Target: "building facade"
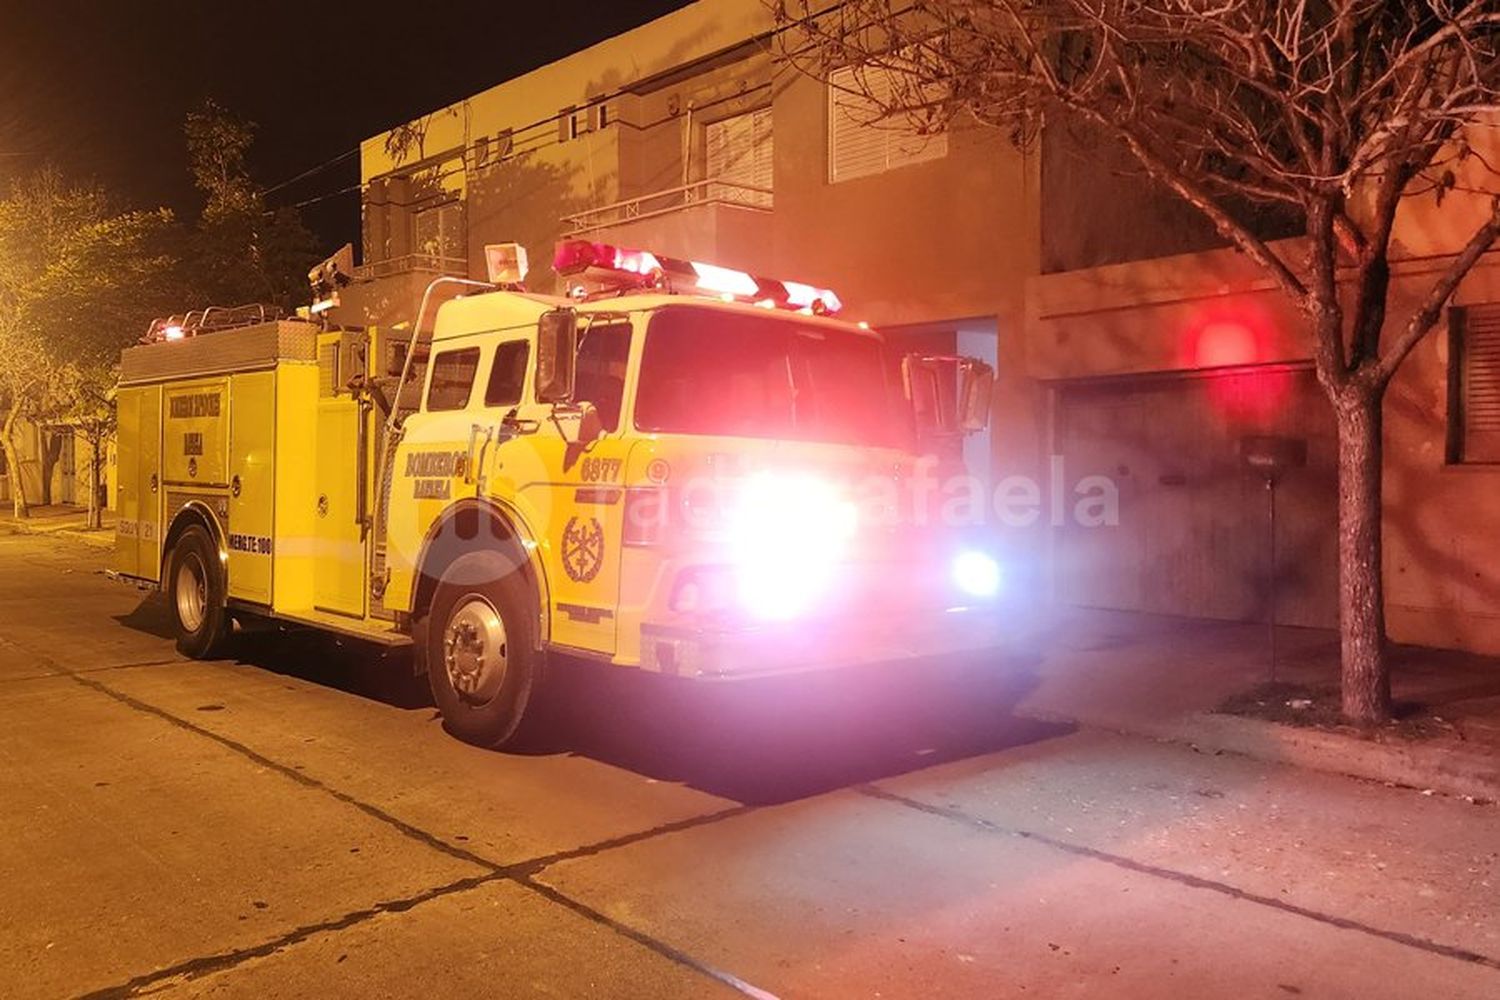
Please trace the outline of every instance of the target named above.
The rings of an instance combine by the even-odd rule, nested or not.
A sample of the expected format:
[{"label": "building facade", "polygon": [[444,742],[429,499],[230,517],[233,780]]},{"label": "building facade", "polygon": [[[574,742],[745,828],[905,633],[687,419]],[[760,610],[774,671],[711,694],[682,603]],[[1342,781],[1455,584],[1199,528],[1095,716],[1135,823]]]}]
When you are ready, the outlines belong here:
[{"label": "building facade", "polygon": [[[1035,483],[1041,516],[1003,524],[1017,587],[1063,603],[1209,618],[1329,627],[1336,619],[1334,432],[1330,412],[1311,373],[1310,346],[1286,300],[1186,207],[1120,174],[1120,157],[1086,137],[1049,130],[1036,153],[1019,153],[1001,133],[959,123],[946,135],[924,138],[873,117],[838,74],[825,83],[787,63],[772,19],[760,0],[705,0],[363,142],[363,259],[336,315],[342,323],[410,323],[423,288],[438,273],[483,278],[485,244],[518,240],[532,255],[531,288],[559,291],[547,265],[556,240],[582,236],[835,288],[848,315],[881,327],[899,345],[987,357],[998,370],[991,432],[964,443],[965,460],[994,484]],[[1500,368],[1480,371],[1487,347],[1472,346],[1460,371],[1446,333],[1424,343],[1392,388],[1387,425],[1387,571],[1392,635],[1399,640],[1500,652],[1500,578],[1485,563],[1490,475],[1500,475],[1500,420],[1489,426],[1489,386],[1500,395]],[[1457,232],[1483,207],[1451,196],[1440,212],[1414,205],[1402,220],[1394,317],[1466,234]],[[1472,339],[1488,335],[1500,268],[1488,259],[1458,293]],[[1248,438],[1290,439],[1303,458],[1270,488],[1240,457]],[[1116,493],[1117,518],[1084,523],[1066,513],[1087,476],[1105,479]],[[1500,358],[1500,312],[1492,325]]]},{"label": "building facade", "polygon": [[[345,291],[339,317],[344,322],[384,323],[411,318],[412,305],[435,273],[484,276],[484,244],[514,240],[528,247],[533,267],[529,287],[559,291],[548,266],[556,240],[577,236],[833,287],[846,304],[845,315],[880,326],[901,341],[984,357],[998,366],[1002,411],[1016,410],[994,433],[966,443],[966,459],[980,471],[1033,464],[1032,405],[1020,377],[1025,278],[1038,270],[1036,163],[991,131],[972,128],[930,138],[872,125],[856,98],[800,72],[777,56],[776,26],[760,0],[704,1],[368,140],[361,146],[364,244],[358,284]],[[1001,429],[1029,425],[1014,437]]]},{"label": "building facade", "polygon": [[[1330,407],[1314,377],[1306,322],[1268,278],[1238,252],[1218,249],[1035,276],[1027,294],[1028,374],[1050,399],[1049,446],[1115,472],[1120,486],[1121,522],[1133,530],[1103,535],[1064,533],[1053,541],[1054,592],[1108,607],[1219,618],[1265,620],[1274,594],[1278,622],[1329,627],[1336,625],[1336,439]],[[1444,321],[1414,350],[1390,386],[1384,411],[1384,568],[1389,634],[1399,642],[1500,654],[1500,577],[1490,548],[1500,533],[1500,354],[1500,252],[1490,251],[1459,286]],[[1500,185],[1483,164],[1498,149],[1471,160],[1451,197],[1408,199],[1395,224],[1387,337],[1393,337],[1490,210],[1489,200]],[[1269,518],[1270,490],[1240,457],[1244,439],[1266,434],[1289,440],[1304,453],[1277,483],[1274,533]],[[1304,258],[1294,239],[1276,245],[1286,261]],[[1494,148],[1493,129],[1478,138]]]}]

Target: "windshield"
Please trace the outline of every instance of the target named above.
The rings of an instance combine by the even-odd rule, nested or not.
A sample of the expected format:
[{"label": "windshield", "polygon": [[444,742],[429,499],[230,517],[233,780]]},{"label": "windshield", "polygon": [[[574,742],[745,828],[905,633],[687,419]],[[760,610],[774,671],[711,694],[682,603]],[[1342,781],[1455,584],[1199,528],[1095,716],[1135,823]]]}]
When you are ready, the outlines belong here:
[{"label": "windshield", "polygon": [[692,307],[669,307],[654,314],[648,327],[635,410],[636,427],[646,431],[798,440],[906,448],[912,429],[897,389],[899,381],[879,338],[809,323],[783,315],[752,316]]}]

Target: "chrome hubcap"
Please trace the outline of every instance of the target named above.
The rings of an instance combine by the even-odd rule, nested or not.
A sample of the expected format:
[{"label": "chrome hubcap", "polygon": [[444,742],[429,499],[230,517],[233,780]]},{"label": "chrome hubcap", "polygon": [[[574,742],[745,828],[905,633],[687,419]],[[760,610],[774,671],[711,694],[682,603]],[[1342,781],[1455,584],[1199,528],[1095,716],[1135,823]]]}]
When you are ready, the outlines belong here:
[{"label": "chrome hubcap", "polygon": [[461,601],[450,616],[443,637],[445,666],[450,685],[465,700],[479,705],[488,702],[497,694],[503,681],[507,663],[507,645],[504,624],[494,606],[482,596],[472,595]]},{"label": "chrome hubcap", "polygon": [[179,565],[174,586],[175,601],[179,620],[185,630],[190,633],[197,632],[203,624],[208,600],[206,583],[207,573],[197,552],[188,552]]}]

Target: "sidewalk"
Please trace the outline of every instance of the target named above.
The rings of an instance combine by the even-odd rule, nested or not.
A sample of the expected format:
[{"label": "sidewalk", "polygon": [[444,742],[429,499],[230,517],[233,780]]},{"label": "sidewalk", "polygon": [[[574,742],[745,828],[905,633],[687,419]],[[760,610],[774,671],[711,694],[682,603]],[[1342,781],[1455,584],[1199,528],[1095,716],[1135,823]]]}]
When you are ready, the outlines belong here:
[{"label": "sidewalk", "polygon": [[[1309,724],[1297,725],[1221,713],[1215,709],[1269,680],[1266,626],[1091,610],[1066,609],[1035,625],[1015,647],[1034,675],[1034,686],[1017,707],[1017,713],[1051,721],[1066,721],[1267,760],[1491,802],[1500,800],[1500,659],[1417,647],[1392,648],[1393,691],[1399,721],[1369,736],[1342,725],[1312,725],[1314,712],[1279,698],[1265,707],[1273,714],[1294,719],[1306,710]],[[1336,692],[1338,681],[1338,642],[1332,631],[1284,627],[1278,631],[1278,681]]]},{"label": "sidewalk", "polygon": [[106,510],[103,514],[103,528],[89,530],[86,526],[87,510],[77,506],[61,504],[30,507],[30,517],[18,520],[13,517],[11,505],[7,502],[0,506],[0,534],[13,533],[48,534],[65,537],[101,547],[112,547],[114,543],[116,512]]}]

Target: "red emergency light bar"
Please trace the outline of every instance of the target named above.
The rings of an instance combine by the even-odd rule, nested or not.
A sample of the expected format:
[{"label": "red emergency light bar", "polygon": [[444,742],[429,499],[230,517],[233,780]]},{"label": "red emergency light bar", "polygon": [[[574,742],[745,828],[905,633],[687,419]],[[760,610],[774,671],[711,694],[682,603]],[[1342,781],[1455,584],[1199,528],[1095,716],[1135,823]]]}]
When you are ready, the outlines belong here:
[{"label": "red emergency light bar", "polygon": [[759,305],[795,309],[817,315],[833,315],[843,307],[834,291],[801,283],[753,276],[745,272],[716,265],[661,256],[647,251],[582,240],[565,240],[557,244],[553,269],[564,277],[582,274],[614,289],[635,288],[716,295],[727,300],[754,302]]}]

